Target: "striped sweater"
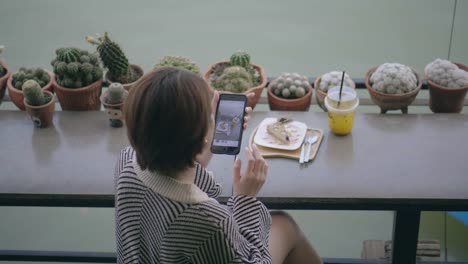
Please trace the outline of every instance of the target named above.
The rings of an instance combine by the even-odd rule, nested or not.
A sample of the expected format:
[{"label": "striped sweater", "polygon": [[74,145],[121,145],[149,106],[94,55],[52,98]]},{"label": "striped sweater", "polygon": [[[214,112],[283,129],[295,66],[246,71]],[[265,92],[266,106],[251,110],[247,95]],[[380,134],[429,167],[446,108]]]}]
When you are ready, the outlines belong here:
[{"label": "striped sweater", "polygon": [[116,199],[116,225],[117,257],[118,263],[258,263],[271,263],[271,257],[268,251],[268,234],[271,222],[271,217],[265,206],[253,197],[241,196],[234,196],[229,199],[226,206],[218,203],[215,199],[221,192],[221,186],[214,181],[212,174],[196,164],[196,175],[194,184],[182,183],[171,178],[141,169],[136,161],[136,157],[133,149],[127,146],[121,153],[115,169]]}]

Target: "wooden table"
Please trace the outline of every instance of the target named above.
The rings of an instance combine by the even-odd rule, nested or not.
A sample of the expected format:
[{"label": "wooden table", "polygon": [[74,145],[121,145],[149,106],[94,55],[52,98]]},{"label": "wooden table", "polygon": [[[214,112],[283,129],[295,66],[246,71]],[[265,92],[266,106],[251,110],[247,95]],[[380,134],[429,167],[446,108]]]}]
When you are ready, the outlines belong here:
[{"label": "wooden table", "polygon": [[[289,113],[293,118],[304,122],[311,127],[324,129],[325,136],[316,159],[302,168],[297,161],[284,159],[268,159],[271,174],[258,197],[270,208],[286,209],[379,210],[396,210],[394,226],[394,254],[393,263],[414,263],[419,225],[420,212],[424,210],[468,210],[468,159],[465,153],[468,149],[468,116],[455,114],[395,115],[357,114],[352,135],[340,137],[328,133],[326,113]],[[0,111],[0,166],[0,206],[53,206],[112,207],[114,203],[114,188],[113,169],[119,150],[128,144],[125,135],[125,128],[110,128],[104,112],[57,112],[55,116],[55,127],[46,129],[35,129],[25,113],[17,111]],[[225,200],[232,192],[231,177],[233,160],[231,156],[215,156],[210,165],[217,178],[224,186],[221,200]],[[244,146],[252,130],[264,117],[281,116],[281,112],[255,112],[243,140]],[[0,260],[13,260],[39,259],[38,255],[45,254],[27,252],[20,256],[13,252],[0,251]],[[66,253],[54,259],[64,261],[78,260],[90,255]],[[92,260],[99,262],[111,262],[115,259],[113,254],[95,255]],[[41,259],[52,260],[52,256]]]}]

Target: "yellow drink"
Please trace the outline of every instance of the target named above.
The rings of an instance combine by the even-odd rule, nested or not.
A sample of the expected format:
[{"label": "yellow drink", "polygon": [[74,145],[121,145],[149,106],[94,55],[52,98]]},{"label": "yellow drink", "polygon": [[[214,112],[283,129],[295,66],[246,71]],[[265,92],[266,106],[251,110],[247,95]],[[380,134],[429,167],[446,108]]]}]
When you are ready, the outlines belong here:
[{"label": "yellow drink", "polygon": [[341,100],[339,102],[339,89],[334,89],[337,87],[330,89],[325,100],[325,105],[328,110],[328,121],[330,130],[334,133],[338,135],[345,135],[349,134],[352,130],[354,122],[355,111],[359,103],[356,93],[353,88],[345,87],[342,88],[350,88],[348,89],[343,89]]},{"label": "yellow drink", "polygon": [[354,122],[354,120],[355,112],[341,113],[328,111],[328,117],[329,127],[332,132],[338,135],[345,135],[349,134],[352,130]]}]

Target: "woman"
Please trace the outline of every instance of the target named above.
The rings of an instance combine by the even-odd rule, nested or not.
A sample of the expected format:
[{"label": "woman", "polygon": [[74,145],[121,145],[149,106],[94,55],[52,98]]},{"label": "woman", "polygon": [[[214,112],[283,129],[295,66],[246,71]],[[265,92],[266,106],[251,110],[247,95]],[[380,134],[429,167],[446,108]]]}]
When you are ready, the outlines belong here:
[{"label": "woman", "polygon": [[213,114],[219,95],[210,96],[208,84],[200,77],[187,71],[169,67],[155,70],[145,75],[132,89],[126,101],[125,118],[130,146],[123,150],[116,165],[116,227],[118,263],[320,263],[320,259],[291,218],[283,213],[270,214],[265,206],[255,198],[266,178],[268,167],[255,145],[252,151],[246,149],[247,164],[241,174],[242,163],[238,158],[234,163],[233,176],[234,196],[229,199],[226,207],[214,200],[221,192],[221,188],[205,168],[211,158],[210,146],[214,128]]}]

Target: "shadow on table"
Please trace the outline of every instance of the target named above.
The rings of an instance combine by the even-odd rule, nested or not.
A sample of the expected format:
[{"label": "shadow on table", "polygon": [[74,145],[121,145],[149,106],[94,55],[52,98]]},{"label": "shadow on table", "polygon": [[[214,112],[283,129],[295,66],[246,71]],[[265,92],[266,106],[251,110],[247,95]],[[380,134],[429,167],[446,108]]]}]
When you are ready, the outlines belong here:
[{"label": "shadow on table", "polygon": [[34,153],[34,157],[38,164],[49,164],[55,151],[59,148],[61,143],[60,134],[55,126],[45,128],[38,128],[34,127],[33,129],[31,142]]}]

